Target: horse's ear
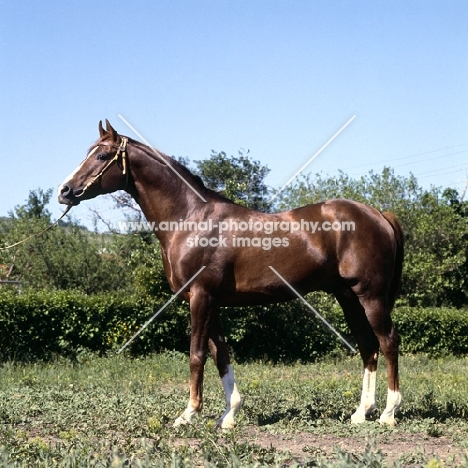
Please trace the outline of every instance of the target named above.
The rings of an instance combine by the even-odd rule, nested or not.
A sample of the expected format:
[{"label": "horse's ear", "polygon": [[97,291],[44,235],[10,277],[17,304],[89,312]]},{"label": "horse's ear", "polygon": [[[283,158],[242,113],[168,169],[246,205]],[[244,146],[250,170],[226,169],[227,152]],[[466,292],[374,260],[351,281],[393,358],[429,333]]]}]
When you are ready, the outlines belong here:
[{"label": "horse's ear", "polygon": [[99,121],[99,132],[101,139],[105,134],[105,132],[102,125],[102,121]]},{"label": "horse's ear", "polygon": [[106,130],[108,134],[110,134],[112,141],[117,142],[118,140],[118,134],[115,129],[111,126],[110,122],[106,119]]}]

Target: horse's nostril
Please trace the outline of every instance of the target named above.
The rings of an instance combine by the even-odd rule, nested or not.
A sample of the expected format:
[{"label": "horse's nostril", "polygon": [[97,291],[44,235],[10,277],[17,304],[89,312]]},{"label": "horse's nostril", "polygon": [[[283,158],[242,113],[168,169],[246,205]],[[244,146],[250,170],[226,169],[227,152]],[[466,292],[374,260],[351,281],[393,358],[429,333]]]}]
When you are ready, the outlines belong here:
[{"label": "horse's nostril", "polygon": [[59,187],[58,191],[58,195],[59,203],[69,204],[73,202],[75,196],[73,188],[69,185],[68,184],[64,184]]},{"label": "horse's nostril", "polygon": [[65,198],[70,195],[71,191],[71,189],[68,185],[64,185],[60,187],[60,195]]}]

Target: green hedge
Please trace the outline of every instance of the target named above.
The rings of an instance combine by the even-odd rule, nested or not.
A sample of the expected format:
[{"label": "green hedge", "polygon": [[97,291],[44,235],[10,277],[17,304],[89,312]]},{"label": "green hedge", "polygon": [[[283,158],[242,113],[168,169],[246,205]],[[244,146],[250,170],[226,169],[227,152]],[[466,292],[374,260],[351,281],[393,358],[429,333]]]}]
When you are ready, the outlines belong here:
[{"label": "green hedge", "polygon": [[402,307],[396,309],[393,313],[393,319],[396,325],[400,338],[402,352],[411,353],[423,352],[433,356],[437,356],[449,354],[458,356],[468,354],[468,309],[434,308],[418,308]]},{"label": "green hedge", "polygon": [[[84,351],[103,353],[116,351],[166,302],[142,297],[115,294],[89,295],[73,292],[25,292],[21,295],[11,291],[1,290],[0,295],[0,360],[49,359],[56,356],[73,357]],[[227,339],[236,360],[262,359],[272,361],[312,361],[320,357],[344,350],[343,344],[327,329],[298,300],[278,305],[244,308],[223,309],[222,313]],[[434,356],[445,354],[463,355],[468,353],[468,311],[451,309],[425,309],[401,307],[394,311],[393,318],[400,336],[402,352],[411,353],[424,352]],[[190,319],[187,304],[175,301],[129,347],[129,353],[139,355],[166,350],[175,350],[187,353],[189,348]],[[339,307],[330,301],[325,301],[316,306],[326,318],[350,342],[354,344]]]},{"label": "green hedge", "polygon": [[[65,291],[56,292],[27,292],[22,294],[0,293],[0,355],[1,359],[48,359],[54,356],[75,356],[84,351],[89,351],[101,353],[113,350],[117,351],[153,314],[163,303],[134,296],[111,294],[94,295],[90,296],[80,293]],[[133,354],[143,354],[164,349],[188,349],[189,338],[189,325],[188,314],[181,305],[173,304],[164,312],[159,322],[151,324],[146,332],[133,342],[130,349]]]}]

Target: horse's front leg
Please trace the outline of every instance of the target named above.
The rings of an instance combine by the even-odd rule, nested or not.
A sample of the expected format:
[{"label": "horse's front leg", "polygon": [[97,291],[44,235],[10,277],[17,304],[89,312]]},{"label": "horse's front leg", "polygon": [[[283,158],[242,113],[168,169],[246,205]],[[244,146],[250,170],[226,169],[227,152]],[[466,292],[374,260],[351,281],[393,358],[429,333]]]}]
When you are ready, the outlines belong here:
[{"label": "horse's front leg", "polygon": [[208,344],[213,306],[213,301],[210,295],[204,292],[194,292],[191,295],[190,303],[191,325],[190,354],[190,398],[186,409],[175,421],[174,426],[176,427],[182,424],[190,423],[194,415],[202,411],[203,403],[203,380],[204,368],[207,358]]},{"label": "horse's front leg", "polygon": [[229,353],[224,334],[219,312],[219,310],[215,310],[211,322],[209,344],[210,351],[219,373],[225,394],[226,402],[226,409],[224,413],[218,421],[217,426],[223,429],[230,429],[234,427],[235,423],[234,419],[241,406],[241,399],[234,376],[234,372],[230,363]]}]

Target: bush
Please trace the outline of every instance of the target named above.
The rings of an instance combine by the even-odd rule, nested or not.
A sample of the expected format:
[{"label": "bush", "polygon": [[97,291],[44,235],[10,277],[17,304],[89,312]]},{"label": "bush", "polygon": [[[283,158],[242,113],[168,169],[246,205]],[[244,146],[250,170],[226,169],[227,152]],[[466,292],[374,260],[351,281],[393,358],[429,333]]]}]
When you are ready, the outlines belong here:
[{"label": "bush", "polygon": [[449,354],[458,356],[468,354],[468,311],[464,309],[434,308],[418,308],[402,307],[396,309],[393,314],[393,319],[397,328],[400,338],[402,352],[409,353],[416,353],[423,352],[433,356],[439,356]]},{"label": "bush", "polygon": [[[223,320],[228,343],[232,349],[235,358],[239,361],[258,359],[276,362],[312,362],[323,356],[340,352],[344,349],[341,341],[299,300],[294,300],[286,303],[264,306],[229,308],[222,311]],[[350,342],[354,343],[340,307],[330,298],[319,293],[312,293],[307,299],[310,304],[316,307],[323,317]]]},{"label": "bush", "polygon": [[[71,291],[26,292],[22,294],[4,289],[0,294],[0,333],[1,339],[0,360],[50,359],[55,356],[77,357],[81,352],[104,353],[120,349],[165,302],[143,296],[116,294],[88,295]],[[274,362],[313,361],[326,355],[340,353],[346,349],[338,338],[328,330],[299,300],[278,305],[222,309],[222,315],[227,338],[233,354],[238,361],[261,359]],[[400,307],[394,311],[393,318],[401,340],[401,351],[405,353],[426,353],[433,356],[448,354],[459,355],[468,354],[468,314],[466,310],[439,308],[418,308]],[[140,355],[167,350],[174,350],[187,353],[189,349],[190,320],[188,304],[175,301],[128,348],[131,355]],[[319,311],[350,343],[354,344],[339,306],[326,296],[312,294],[307,298]]]},{"label": "bush", "polygon": [[[0,335],[2,339],[0,354],[1,359],[48,359],[54,356],[76,356],[83,351],[103,353],[112,350],[117,350],[165,303],[139,297],[115,294],[101,294],[89,296],[82,293],[66,291],[44,292],[13,293],[4,291],[0,295]],[[133,342],[130,348],[130,352],[137,355],[166,349],[181,348],[187,349],[189,341],[189,319],[186,306],[174,303],[164,312],[164,320],[152,323],[146,332]]]}]

